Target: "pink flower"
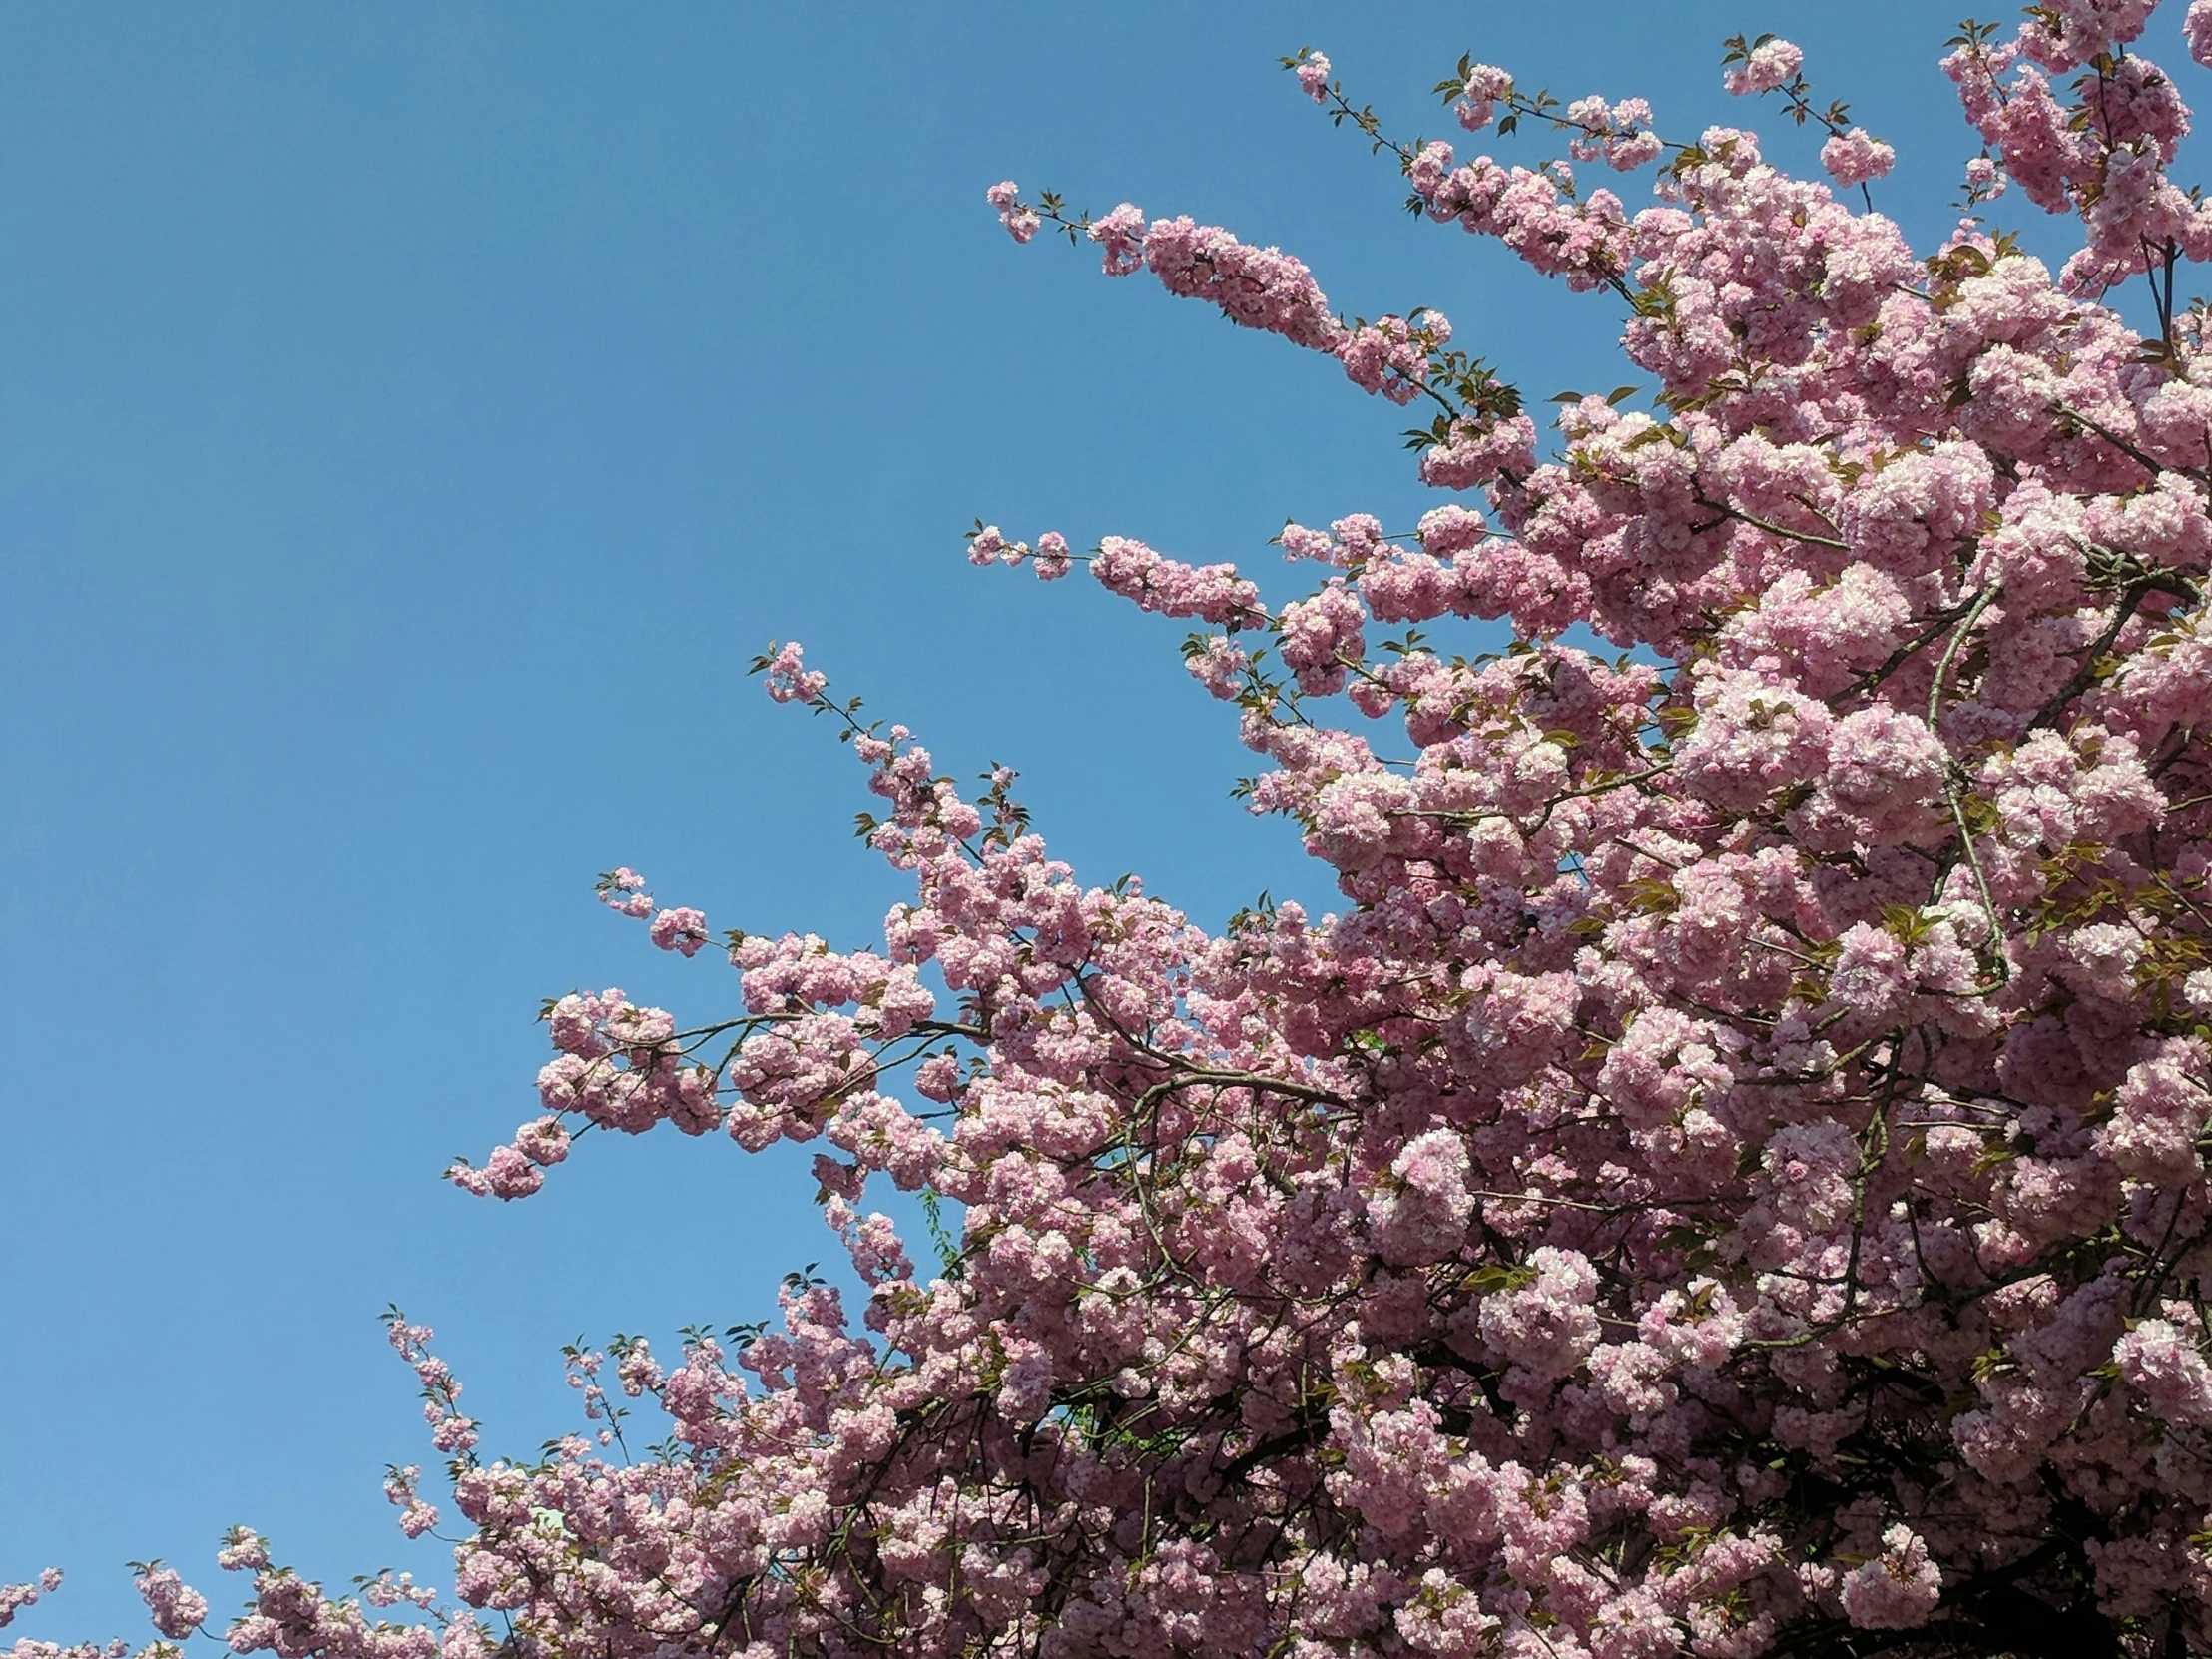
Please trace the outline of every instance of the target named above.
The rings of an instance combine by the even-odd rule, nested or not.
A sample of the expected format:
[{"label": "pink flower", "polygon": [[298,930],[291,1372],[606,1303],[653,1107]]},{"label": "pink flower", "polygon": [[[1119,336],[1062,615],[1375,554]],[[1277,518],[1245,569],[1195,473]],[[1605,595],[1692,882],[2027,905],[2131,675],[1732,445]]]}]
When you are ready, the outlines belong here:
[{"label": "pink flower", "polygon": [[2115,1343],[2111,1357],[2122,1378],[2139,1393],[2159,1417],[2177,1424],[2212,1423],[2212,1366],[2208,1366],[2199,1341],[2168,1320],[2148,1319],[2138,1323]]},{"label": "pink flower", "polygon": [[1036,556],[1032,562],[1034,571],[1040,580],[1055,580],[1066,574],[1073,564],[1068,543],[1063,535],[1056,531],[1047,531],[1039,537]]},{"label": "pink flower", "polygon": [[1040,215],[1033,209],[1018,200],[1018,188],[1013,181],[1007,180],[993,186],[985,193],[990,205],[998,210],[1000,222],[1017,243],[1025,243],[1032,239],[1041,224]]},{"label": "pink flower", "polygon": [[682,907],[662,910],[654,915],[649,930],[650,939],[658,948],[676,951],[688,958],[694,955],[708,939],[706,919],[702,912],[694,908]]},{"label": "pink flower", "polygon": [[1862,128],[1854,127],[1849,133],[1830,137],[1821,150],[1822,165],[1841,186],[1854,187],[1888,176],[1895,164],[1896,154],[1893,147],[1876,139]]},{"label": "pink flower", "polygon": [[1786,40],[1770,38],[1751,48],[1739,65],[1728,69],[1724,75],[1724,86],[1730,94],[1740,96],[1764,93],[1784,86],[1799,74],[1803,60],[1802,50]]},{"label": "pink flower", "polygon": [[1171,293],[1215,303],[1238,324],[1281,334],[1297,345],[1334,352],[1345,332],[1305,264],[1275,248],[1256,248],[1242,243],[1225,230],[1181,218],[1154,221],[1145,232],[1144,261]]},{"label": "pink flower", "polygon": [[653,901],[651,895],[643,890],[646,884],[643,877],[626,865],[600,877],[597,888],[601,901],[619,913],[636,918],[642,918],[652,913]]},{"label": "pink flower", "polygon": [[258,1570],[269,1565],[270,1559],[267,1542],[251,1529],[243,1526],[235,1526],[227,1533],[224,1545],[217,1555],[218,1566],[225,1571]]},{"label": "pink flower", "polygon": [[1386,1249],[1398,1260],[1411,1262],[1434,1261],[1447,1256],[1463,1242],[1473,1203],[1466,1184],[1469,1162],[1463,1139],[1449,1130],[1433,1130],[1408,1142],[1390,1166],[1388,1184],[1370,1204],[1370,1217],[1380,1236],[1387,1240]]},{"label": "pink flower", "polygon": [[1449,323],[1440,313],[1425,313],[1417,325],[1392,315],[1351,331],[1336,348],[1350,378],[1369,392],[1379,392],[1397,404],[1405,404],[1418,395],[1427,377],[1430,351],[1440,349],[1450,338]]},{"label": "pink flower", "polygon": [[1085,234],[1102,249],[1104,272],[1110,276],[1130,275],[1144,268],[1145,261],[1145,221],[1141,210],[1133,204],[1125,202],[1092,223]]},{"label": "pink flower", "polygon": [[62,1575],[58,1569],[50,1567],[42,1570],[35,1581],[0,1585],[0,1629],[12,1622],[18,1612],[40,1600],[42,1596],[58,1589],[62,1581]]},{"label": "pink flower", "polygon": [[1474,65],[1466,76],[1461,97],[1454,105],[1453,112],[1460,125],[1468,131],[1480,131],[1491,123],[1496,102],[1511,98],[1514,84],[1512,75],[1503,70],[1489,65]]},{"label": "pink flower", "polygon": [[1942,1576],[1930,1558],[1925,1540],[1910,1527],[1898,1522],[1882,1533],[1883,1553],[1844,1576],[1839,1592],[1851,1625],[1864,1629],[1909,1629],[1927,1622],[1939,1600]]},{"label": "pink flower", "polygon": [[175,1571],[156,1563],[136,1575],[134,1582],[148,1609],[155,1628],[165,1637],[173,1641],[184,1641],[205,1622],[209,1614],[209,1606],[205,1598],[183,1582]]},{"label": "pink flower", "polygon": [[1177,617],[1196,617],[1218,625],[1249,622],[1261,616],[1257,586],[1237,575],[1234,566],[1223,564],[1195,567],[1162,557],[1142,543],[1124,537],[1104,537],[1091,567],[1094,577],[1110,590],[1136,601],[1143,609]]},{"label": "pink flower", "polygon": [[1327,104],[1329,96],[1329,79],[1332,73],[1332,66],[1328,56],[1318,52],[1309,52],[1296,67],[1296,74],[1302,88],[1317,104]]},{"label": "pink flower", "polygon": [[1509,1362],[1542,1377],[1562,1377],[1576,1370],[1598,1341],[1601,1330],[1593,1304],[1598,1280],[1587,1258],[1576,1252],[1544,1246],[1531,1253],[1521,1283],[1482,1299],[1478,1324],[1483,1339],[1504,1354]]},{"label": "pink flower", "polygon": [[1861,922],[1846,930],[1838,942],[1838,953],[1830,974],[1830,996],[1861,1017],[1881,1022],[1901,1011],[1911,984],[1906,969],[1906,948],[1902,940],[1886,930]]},{"label": "pink flower", "polygon": [[1567,105],[1566,118],[1582,135],[1569,142],[1569,153],[1576,161],[1600,161],[1620,172],[1632,171],[1656,159],[1665,150],[1662,141],[1649,129],[1653,114],[1647,99],[1631,98],[1614,105],[1597,95]]},{"label": "pink flower", "polygon": [[551,1166],[564,1161],[569,1154],[572,1139],[557,1118],[549,1116],[535,1120],[518,1128],[513,1145],[531,1162],[541,1166]]},{"label": "pink flower", "polygon": [[803,668],[803,647],[796,640],[782,646],[766,664],[767,684],[770,697],[777,702],[811,702],[821,695],[827,684],[826,675]]},{"label": "pink flower", "polygon": [[1247,653],[1226,636],[1214,635],[1205,637],[1197,650],[1186,655],[1186,667],[1215,697],[1227,700],[1237,696],[1250,663]]}]

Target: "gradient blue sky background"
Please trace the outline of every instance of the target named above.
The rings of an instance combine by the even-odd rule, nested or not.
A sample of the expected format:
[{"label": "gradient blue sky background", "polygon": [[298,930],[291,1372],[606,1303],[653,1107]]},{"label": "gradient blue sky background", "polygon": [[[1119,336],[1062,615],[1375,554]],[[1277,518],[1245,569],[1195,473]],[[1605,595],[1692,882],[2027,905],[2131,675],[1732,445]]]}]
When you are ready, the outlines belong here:
[{"label": "gradient blue sky background", "polygon": [[[1819,93],[1847,97],[1904,158],[1879,200],[1925,245],[1941,236],[1969,140],[1936,67],[1948,13],[1918,1],[1570,6],[1048,5],[11,5],[0,16],[0,976],[18,1036],[0,1091],[6,1462],[0,1582],[60,1563],[72,1583],[10,1634],[146,1638],[121,1562],[165,1555],[230,1610],[211,1552],[229,1522],[255,1523],[303,1571],[334,1581],[390,1563],[449,1587],[444,1549],[402,1544],[377,1488],[386,1462],[436,1461],[374,1317],[391,1300],[436,1327],[496,1450],[526,1453],[575,1421],[556,1351],[568,1339],[762,1316],[785,1270],[830,1253],[801,1153],[748,1160],[725,1141],[594,1141],[528,1205],[471,1202],[436,1179],[453,1153],[482,1154],[532,1111],[543,995],[612,983],[707,1014],[731,988],[718,961],[674,962],[591,900],[593,873],[626,860],[720,927],[812,928],[848,947],[868,941],[903,886],[849,838],[861,775],[825,726],[768,704],[744,667],[773,634],[926,737],[950,771],[1018,764],[1041,829],[1093,880],[1131,869],[1212,926],[1263,887],[1327,900],[1282,824],[1247,820],[1225,792],[1248,758],[1175,654],[1181,631],[1074,582],[966,567],[960,533],[978,514],[1016,533],[1134,534],[1175,555],[1272,562],[1275,529],[1368,509],[1400,526],[1425,506],[1387,407],[1334,368],[1052,244],[1013,248],[980,199],[1003,176],[1101,210],[1126,197],[1299,251],[1347,311],[1438,306],[1532,395],[1621,383],[1613,302],[1573,298],[1465,236],[1407,219],[1395,173],[1302,101],[1275,56],[1312,42],[1405,134],[1449,126],[1427,90],[1464,48],[1563,93],[1650,94],[1670,134],[1737,119],[1807,167],[1813,142],[1718,90],[1721,37],[1773,28],[1802,42]],[[2177,6],[2149,45],[2180,63]]]}]

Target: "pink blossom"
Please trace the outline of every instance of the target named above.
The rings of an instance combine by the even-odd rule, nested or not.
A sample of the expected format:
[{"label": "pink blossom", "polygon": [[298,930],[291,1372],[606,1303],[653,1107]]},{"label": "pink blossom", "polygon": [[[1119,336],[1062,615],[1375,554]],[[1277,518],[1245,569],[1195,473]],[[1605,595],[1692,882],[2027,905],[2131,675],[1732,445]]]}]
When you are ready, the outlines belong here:
[{"label": "pink blossom", "polygon": [[1329,79],[1332,73],[1332,66],[1328,56],[1318,52],[1308,52],[1297,66],[1297,77],[1303,90],[1318,104],[1327,104],[1329,95]]},{"label": "pink blossom", "polygon": [[1543,1377],[1561,1377],[1575,1370],[1597,1342],[1600,1328],[1592,1305],[1598,1281],[1586,1257],[1544,1245],[1532,1253],[1526,1266],[1526,1277],[1510,1289],[1487,1296],[1481,1303],[1479,1326],[1483,1339],[1502,1352],[1511,1363]]},{"label": "pink blossom", "polygon": [[1386,1188],[1371,1202],[1370,1213],[1379,1234],[1387,1238],[1390,1254],[1405,1261],[1433,1261],[1450,1254],[1462,1241],[1473,1204],[1466,1185],[1469,1162],[1462,1139],[1448,1130],[1434,1130],[1409,1142],[1392,1162]]},{"label": "pink blossom", "polygon": [[646,884],[643,877],[626,865],[602,876],[598,886],[601,901],[622,914],[639,919],[651,914],[654,900],[644,889]]},{"label": "pink blossom", "polygon": [[1565,118],[1582,135],[1569,142],[1569,153],[1576,161],[1602,161],[1617,171],[1630,172],[1655,160],[1664,150],[1664,144],[1650,129],[1652,111],[1648,101],[1638,97],[1611,104],[1597,95],[1568,104]]},{"label": "pink blossom", "polygon": [[706,919],[703,913],[695,908],[681,907],[661,910],[654,915],[649,928],[650,940],[659,948],[678,952],[687,957],[693,956],[708,939]]},{"label": "pink blossom", "polygon": [[60,1587],[62,1575],[58,1569],[49,1567],[43,1570],[34,1581],[0,1585],[0,1629],[12,1622],[18,1611],[39,1601],[44,1594],[49,1594]]},{"label": "pink blossom", "polygon": [[1178,617],[1197,617],[1217,625],[1242,624],[1261,616],[1257,587],[1237,575],[1234,566],[1223,564],[1196,567],[1163,557],[1134,539],[1111,536],[1103,538],[1091,572],[1108,589],[1136,601],[1144,609]]},{"label": "pink blossom", "polygon": [[1491,123],[1496,102],[1512,97],[1514,79],[1507,71],[1487,65],[1474,65],[1465,78],[1462,95],[1453,107],[1454,116],[1462,127],[1469,131],[1480,131]]},{"label": "pink blossom", "polygon": [[1086,233],[1090,240],[1101,247],[1103,255],[1103,270],[1110,276],[1130,275],[1144,268],[1145,222],[1141,211],[1133,204],[1125,202],[1093,222]]},{"label": "pink blossom", "polygon": [[1065,536],[1056,531],[1046,531],[1039,537],[1033,569],[1040,580],[1055,580],[1067,573],[1073,562]]},{"label": "pink blossom", "polygon": [[1842,186],[1853,187],[1887,177],[1895,166],[1896,154],[1893,147],[1876,139],[1860,127],[1832,137],[1821,148],[1822,167]]},{"label": "pink blossom", "polygon": [[226,1535],[225,1542],[217,1557],[219,1567],[226,1571],[258,1570],[270,1564],[267,1542],[250,1528],[235,1525]]},{"label": "pink blossom", "polygon": [[1844,1576],[1839,1593],[1852,1626],[1864,1629],[1909,1629],[1925,1623],[1937,1605],[1942,1583],[1941,1573],[1930,1559],[1926,1541],[1909,1526],[1899,1522],[1882,1533],[1883,1553]]},{"label": "pink blossom", "polygon": [[991,187],[986,194],[990,205],[999,210],[1000,222],[1017,243],[1026,243],[1033,238],[1041,223],[1038,213],[1018,200],[1018,186],[1009,179]]},{"label": "pink blossom", "polygon": [[1284,335],[1297,345],[1334,352],[1344,332],[1305,264],[1275,248],[1257,248],[1241,243],[1227,231],[1180,218],[1153,221],[1144,235],[1144,262],[1171,293],[1215,303],[1238,324]]},{"label": "pink blossom", "polygon": [[1729,93],[1739,96],[1768,92],[1784,86],[1798,74],[1803,62],[1802,50],[1786,40],[1768,39],[1751,48],[1739,66],[1730,68],[1724,76],[1724,85]]},{"label": "pink blossom", "polygon": [[1830,975],[1830,995],[1860,1017],[1882,1022],[1901,1012],[1909,986],[1905,943],[1890,932],[1860,922],[1847,929],[1839,940],[1839,951]]},{"label": "pink blossom", "polygon": [[1423,312],[1417,323],[1389,315],[1373,324],[1354,329],[1338,345],[1337,352],[1353,382],[1372,392],[1380,392],[1394,403],[1405,404],[1418,395],[1428,373],[1430,351],[1440,350],[1450,337],[1450,325],[1440,312]]},{"label": "pink blossom", "polygon": [[786,644],[776,651],[766,668],[769,694],[777,702],[810,702],[821,695],[827,684],[827,676],[804,668],[801,644],[795,641]]},{"label": "pink blossom", "polygon": [[165,1637],[174,1641],[183,1641],[202,1625],[210,1614],[206,1598],[183,1582],[175,1571],[157,1563],[138,1573],[134,1582],[148,1609],[155,1628]]},{"label": "pink blossom", "polygon": [[2165,1319],[2147,1319],[2136,1324],[2115,1344],[2111,1357],[2123,1380],[2134,1388],[2160,1417],[2178,1424],[2212,1423],[2212,1370],[2202,1352],[2201,1335],[2191,1335]]}]

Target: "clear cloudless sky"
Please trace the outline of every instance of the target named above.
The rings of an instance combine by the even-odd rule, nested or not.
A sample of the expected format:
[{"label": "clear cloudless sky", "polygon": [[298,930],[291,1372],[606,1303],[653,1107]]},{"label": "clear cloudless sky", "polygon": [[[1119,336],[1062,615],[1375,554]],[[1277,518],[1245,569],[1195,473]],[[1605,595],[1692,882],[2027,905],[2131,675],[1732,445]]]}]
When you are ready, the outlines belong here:
[{"label": "clear cloudless sky", "polygon": [[[1567,295],[1469,237],[1407,218],[1396,172],[1303,101],[1275,57],[1313,43],[1400,134],[1450,128],[1429,89],[1464,49],[1563,94],[1651,95],[1666,133],[1742,121],[1803,170],[1812,139],[1719,91],[1720,39],[1772,28],[1805,45],[1811,77],[1902,152],[1880,200],[1924,247],[1940,238],[1969,140],[1936,65],[1949,17],[1923,1],[1400,5],[58,4],[0,9],[0,985],[18,1035],[0,1083],[1,1582],[59,1563],[72,1582],[10,1634],[146,1638],[122,1562],[162,1555],[231,1610],[212,1548],[240,1520],[329,1583],[390,1563],[449,1588],[443,1546],[404,1544],[377,1489],[387,1462],[438,1462],[374,1317],[390,1301],[437,1328],[495,1452],[528,1453],[578,1420],[557,1358],[563,1341],[767,1315],[783,1272],[830,1253],[801,1151],[748,1159],[725,1141],[594,1139],[527,1204],[473,1202],[437,1179],[533,1114],[541,997],[609,983],[705,1016],[729,1004],[726,967],[665,957],[590,897],[595,872],[627,861],[720,928],[811,929],[855,948],[906,889],[849,835],[862,776],[825,724],[768,703],[745,665],[775,635],[927,739],[949,771],[1017,764],[1041,830],[1094,882],[1131,870],[1211,926],[1263,888],[1329,901],[1281,822],[1248,820],[1226,792],[1249,759],[1176,655],[1182,631],[1074,581],[968,568],[960,535],[974,518],[1280,569],[1265,541],[1283,524],[1372,510],[1400,527],[1425,507],[1390,408],[1304,354],[1050,242],[1016,249],[981,200],[1003,176],[1101,211],[1126,198],[1300,252],[1347,312],[1436,307],[1535,398],[1621,383],[1615,302]],[[2150,49],[2181,63],[2175,6]]]}]

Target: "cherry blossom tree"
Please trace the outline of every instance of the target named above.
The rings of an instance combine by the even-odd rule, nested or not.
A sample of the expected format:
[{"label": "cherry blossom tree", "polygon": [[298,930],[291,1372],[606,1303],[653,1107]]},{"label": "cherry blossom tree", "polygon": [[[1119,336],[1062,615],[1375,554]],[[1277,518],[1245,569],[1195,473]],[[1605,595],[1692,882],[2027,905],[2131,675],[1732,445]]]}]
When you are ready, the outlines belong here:
[{"label": "cherry blossom tree", "polygon": [[[2189,117],[2174,79],[2140,51],[2155,0],[2053,0],[2009,33],[1968,24],[1943,60],[1978,142],[1956,231],[1922,254],[1874,207],[1893,149],[1813,97],[1799,49],[1777,38],[1728,42],[1726,87],[1825,135],[1826,182],[1787,177],[1746,129],[1669,136],[1645,99],[1559,101],[1467,60],[1438,89],[1460,127],[1565,144],[1533,168],[1401,140],[1310,50],[1285,61],[1304,94],[1397,165],[1415,213],[1503,245],[1580,293],[1653,391],[1568,400],[1547,436],[1502,371],[1465,353],[1436,311],[1348,319],[1297,258],[1192,220],[988,191],[1015,241],[1050,234],[1339,364],[1357,387],[1420,412],[1418,473],[1446,498],[1406,530],[1362,513],[1280,535],[1308,591],[1274,606],[1237,567],[1177,561],[1125,535],[972,533],[972,560],[1070,574],[1196,627],[1184,659],[1262,759],[1249,805],[1292,820],[1343,895],[1333,914],[1265,902],[1212,935],[1134,882],[1086,887],[1033,830],[1003,769],[970,801],[905,727],[868,725],[790,644],[758,661],[770,695],[830,717],[868,771],[867,841],[916,884],[871,951],[729,933],[736,1007],[697,1024],[607,990],[550,1003],[542,1114],[456,1183],[507,1200],[532,1194],[592,1130],[817,1143],[822,1203],[867,1299],[795,1275],[770,1326],[569,1352],[588,1426],[534,1457],[490,1459],[427,1331],[393,1315],[451,1490],[395,1468],[386,1487],[410,1536],[456,1519],[456,1607],[399,1578],[333,1599],[238,1529],[219,1560],[253,1582],[229,1646],[293,1659],[940,1655],[1136,1656],[2180,1655],[2212,1652],[2212,642],[2200,620],[2212,548],[2212,340],[2179,273],[2212,255],[2212,209],[2167,174]],[[1999,196],[2079,222],[2082,244],[2055,274],[1979,217]],[[714,938],[699,910],[658,904],[626,868],[600,894],[685,957]],[[207,1600],[156,1563],[139,1582],[166,1641],[208,1628]],[[1511,650],[1461,657],[1421,629],[1503,617]],[[887,1187],[924,1196],[934,1250],[867,1205]],[[2212,0],[2181,20],[2189,56],[2212,64]],[[1644,176],[1640,208],[1576,167]],[[2128,327],[2111,302],[2139,283],[2151,325]],[[650,1409],[669,1437],[647,1452],[630,1418]],[[0,1623],[54,1581],[0,1591]]]}]

